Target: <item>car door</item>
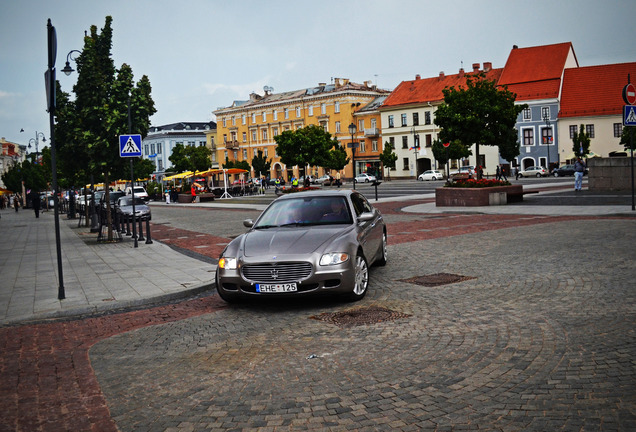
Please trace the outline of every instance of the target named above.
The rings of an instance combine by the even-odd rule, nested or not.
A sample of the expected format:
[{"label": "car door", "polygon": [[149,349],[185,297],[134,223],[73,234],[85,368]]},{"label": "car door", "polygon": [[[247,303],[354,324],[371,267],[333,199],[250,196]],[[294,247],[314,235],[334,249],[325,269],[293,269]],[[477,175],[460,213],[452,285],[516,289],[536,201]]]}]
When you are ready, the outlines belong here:
[{"label": "car door", "polygon": [[362,214],[370,212],[374,214],[374,218],[368,221],[357,221],[359,232],[358,238],[364,254],[368,261],[368,264],[371,265],[373,260],[375,260],[382,246],[382,238],[383,232],[381,220],[381,216],[377,210],[373,208],[364,196],[356,192],[351,195],[351,198],[355,213],[356,218]]}]

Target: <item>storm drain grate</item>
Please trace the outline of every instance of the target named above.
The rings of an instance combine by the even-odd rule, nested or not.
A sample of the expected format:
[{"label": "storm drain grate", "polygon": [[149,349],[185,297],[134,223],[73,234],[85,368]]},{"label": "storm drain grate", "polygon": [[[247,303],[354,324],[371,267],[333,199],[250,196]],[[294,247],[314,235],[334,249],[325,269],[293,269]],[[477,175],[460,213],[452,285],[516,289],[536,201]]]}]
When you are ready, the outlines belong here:
[{"label": "storm drain grate", "polygon": [[403,279],[400,281],[404,282],[411,283],[428,287],[432,287],[464,281],[472,279],[475,279],[475,277],[465,276],[453,274],[443,273],[437,273],[435,274],[418,276],[408,279]]},{"label": "storm drain grate", "polygon": [[338,325],[340,327],[348,327],[375,324],[381,322],[390,321],[410,317],[411,315],[398,312],[385,308],[384,307],[373,307],[360,308],[339,312],[325,312],[319,315],[309,317],[309,318]]}]

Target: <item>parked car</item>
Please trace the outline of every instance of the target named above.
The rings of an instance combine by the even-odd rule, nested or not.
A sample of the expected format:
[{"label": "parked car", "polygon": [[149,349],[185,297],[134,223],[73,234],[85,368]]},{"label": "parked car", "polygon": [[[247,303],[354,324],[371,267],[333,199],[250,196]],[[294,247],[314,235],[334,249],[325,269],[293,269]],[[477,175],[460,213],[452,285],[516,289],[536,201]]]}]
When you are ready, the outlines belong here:
[{"label": "parked car", "polygon": [[[109,196],[109,202],[111,209],[114,209],[114,206],[116,202],[120,197],[125,196],[125,193],[121,191],[110,191]],[[100,200],[100,208],[105,212],[108,204],[106,201],[106,194],[104,193]]]},{"label": "parked car", "polygon": [[540,166],[532,166],[520,171],[519,172],[519,176],[522,177],[533,177],[531,176],[540,177],[544,177],[548,175],[548,171],[544,168]]},{"label": "parked car", "polygon": [[[569,176],[573,176],[575,171],[574,166],[573,164],[567,164],[553,170],[552,174],[556,177]],[[588,174],[588,168],[586,167],[584,172],[583,174],[584,176]]]},{"label": "parked car", "polygon": [[334,179],[333,177],[327,174],[325,174],[317,179],[316,182],[316,183],[325,185],[326,186],[330,185],[333,183]]},{"label": "parked car", "polygon": [[[115,211],[125,218],[132,220],[133,210],[133,198],[130,196],[124,196],[117,199],[115,206]],[[135,210],[134,214],[136,219],[147,220],[145,219],[151,220],[151,212],[150,208],[143,199],[135,196],[134,201],[135,206]]]},{"label": "parked car", "polygon": [[452,171],[448,174],[451,176],[459,174],[467,174],[471,177],[475,175],[475,167],[473,166],[467,165],[469,166],[463,166],[461,167],[457,170]]},{"label": "parked car", "polygon": [[[143,186],[135,186],[134,189],[134,196],[140,198],[145,201],[149,201],[149,196]],[[132,195],[132,189],[131,187],[127,187],[125,191],[126,196],[127,195]]]},{"label": "parked car", "polygon": [[418,180],[420,181],[439,180],[443,179],[443,175],[440,171],[436,170],[427,170],[418,176]]},{"label": "parked car", "polygon": [[383,265],[387,262],[387,231],[382,215],[357,190],[335,190],[318,190],[281,196],[270,204],[254,223],[250,218],[242,222],[250,230],[231,241],[220,255],[216,275],[217,290],[221,298],[228,302],[240,299],[262,297],[304,296],[316,293],[341,294],[354,301],[362,299],[367,291],[369,279],[369,266],[374,264]]},{"label": "parked car", "polygon": [[354,178],[354,182],[363,182],[365,183],[370,182],[374,182],[378,179],[373,175],[369,175],[368,173],[364,172],[359,174]]}]

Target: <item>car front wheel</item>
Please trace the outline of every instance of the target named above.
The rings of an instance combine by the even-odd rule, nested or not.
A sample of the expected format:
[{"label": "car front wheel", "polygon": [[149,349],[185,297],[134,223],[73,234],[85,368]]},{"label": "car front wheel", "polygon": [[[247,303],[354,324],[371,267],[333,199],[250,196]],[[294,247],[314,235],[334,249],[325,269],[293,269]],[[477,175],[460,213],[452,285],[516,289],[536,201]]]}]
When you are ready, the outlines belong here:
[{"label": "car front wheel", "polygon": [[352,291],[349,296],[350,301],[358,301],[362,299],[365,295],[367,291],[369,278],[369,271],[367,262],[363,255],[359,254],[356,256],[355,267],[354,269],[355,273],[354,286]]},{"label": "car front wheel", "polygon": [[537,178],[540,178],[541,176],[540,172],[539,174],[538,172],[536,175]]}]

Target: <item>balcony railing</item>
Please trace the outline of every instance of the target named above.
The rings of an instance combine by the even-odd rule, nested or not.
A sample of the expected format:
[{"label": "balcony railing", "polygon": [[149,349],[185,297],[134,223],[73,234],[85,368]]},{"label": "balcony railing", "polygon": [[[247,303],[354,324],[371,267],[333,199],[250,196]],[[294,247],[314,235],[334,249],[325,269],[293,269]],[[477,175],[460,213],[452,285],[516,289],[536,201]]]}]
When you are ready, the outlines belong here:
[{"label": "balcony railing", "polygon": [[377,128],[365,128],[364,131],[365,137],[375,137],[379,135],[379,129]]},{"label": "balcony railing", "polygon": [[226,149],[238,149],[239,147],[239,142],[236,140],[232,141],[226,141],[225,144]]}]

